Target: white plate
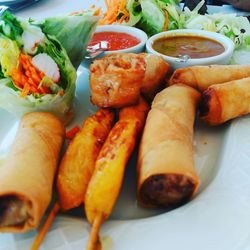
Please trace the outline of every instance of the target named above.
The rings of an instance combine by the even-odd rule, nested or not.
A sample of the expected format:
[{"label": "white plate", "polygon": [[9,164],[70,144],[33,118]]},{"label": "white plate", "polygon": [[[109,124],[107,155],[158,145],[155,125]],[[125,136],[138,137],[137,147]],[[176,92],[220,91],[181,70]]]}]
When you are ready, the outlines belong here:
[{"label": "white plate", "polygon": [[[237,250],[249,249],[250,243],[250,163],[249,157],[250,141],[250,117],[244,117],[226,125],[216,128],[209,128],[196,123],[195,142],[195,159],[198,172],[202,183],[199,192],[191,202],[177,209],[171,211],[143,209],[137,206],[135,195],[135,160],[131,160],[128,166],[122,191],[111,217],[102,227],[101,233],[104,246],[104,250],[159,250],[163,249],[180,250],[184,249],[201,250]],[[89,232],[89,227],[82,213],[82,207],[66,215],[57,217],[45,240],[41,250],[71,250],[84,249]],[[71,126],[82,123],[83,118],[93,113],[95,109],[89,102],[88,77],[88,71],[81,66],[78,73],[77,89],[75,103],[76,117]],[[13,116],[3,110],[0,110],[0,155],[6,153],[14,137],[18,122]],[[0,250],[25,250],[29,249],[36,232],[18,235],[8,234],[0,234]]]},{"label": "white plate", "polygon": [[[135,197],[135,160],[129,163],[121,193],[110,219],[103,226],[101,232],[104,246],[103,250],[185,250],[250,250],[250,161],[249,157],[250,153],[250,115],[218,128],[209,128],[196,123],[195,144],[195,159],[198,172],[202,182],[201,187],[196,197],[186,205],[169,212],[158,210],[148,210],[137,207]],[[83,250],[89,234],[89,227],[82,213],[82,208],[73,211],[70,215],[57,217],[40,250]],[[35,5],[20,12],[20,16],[37,18],[65,12],[79,10],[93,4],[94,0],[85,1],[79,0],[58,0],[48,1],[44,0]],[[75,103],[77,112],[77,116],[72,124],[81,124],[84,117],[94,112],[94,108],[89,104],[88,79],[88,71],[81,67],[78,72],[77,90]],[[8,150],[14,137],[18,122],[12,115],[0,109],[0,165],[2,157]],[[28,250],[37,232],[34,231],[26,234],[0,234],[0,250]]]}]

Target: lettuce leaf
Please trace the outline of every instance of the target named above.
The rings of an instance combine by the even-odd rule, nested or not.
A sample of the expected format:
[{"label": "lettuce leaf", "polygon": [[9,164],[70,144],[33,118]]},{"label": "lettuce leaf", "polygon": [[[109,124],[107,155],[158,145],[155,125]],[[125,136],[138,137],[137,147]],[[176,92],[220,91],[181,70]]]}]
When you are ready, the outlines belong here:
[{"label": "lettuce leaf", "polygon": [[23,30],[19,21],[15,16],[8,11],[5,11],[2,15],[1,20],[2,20],[0,24],[0,33],[4,35],[12,40],[15,40],[19,46],[22,46],[22,41],[21,36],[23,32]]},{"label": "lettuce leaf", "polygon": [[126,23],[125,24],[129,26],[135,26],[140,20],[142,16],[141,10],[142,11],[141,7],[140,2],[139,0],[128,0],[127,2],[126,9],[128,10],[129,14],[129,21]]},{"label": "lettuce leaf", "polygon": [[[129,22],[123,22],[122,24],[131,26],[135,26],[143,30],[150,36],[160,32],[163,30],[166,19],[166,11],[169,15],[169,11],[168,7],[171,8],[171,6],[177,7],[179,0],[128,0],[126,7],[129,13]],[[170,15],[168,16],[169,20],[168,26],[171,29],[179,28],[175,18]],[[172,13],[173,15],[173,10]]]},{"label": "lettuce leaf", "polygon": [[142,0],[140,1],[141,5],[141,18],[137,25],[136,26],[140,28],[146,32],[149,36],[151,36],[162,31],[164,26],[165,20],[165,16],[163,11],[160,7],[155,0]]},{"label": "lettuce leaf", "polygon": [[6,37],[0,36],[0,58],[1,70],[4,76],[6,77],[10,76],[13,69],[17,67],[18,63],[18,60],[20,51],[16,42]]},{"label": "lettuce leaf", "polygon": [[83,59],[86,52],[86,48],[89,42],[96,27],[99,17],[93,16],[93,12],[88,12],[79,15],[69,16],[53,17],[45,19],[41,26],[43,32],[49,35],[55,36],[61,43],[66,50],[74,67],[77,69]]}]

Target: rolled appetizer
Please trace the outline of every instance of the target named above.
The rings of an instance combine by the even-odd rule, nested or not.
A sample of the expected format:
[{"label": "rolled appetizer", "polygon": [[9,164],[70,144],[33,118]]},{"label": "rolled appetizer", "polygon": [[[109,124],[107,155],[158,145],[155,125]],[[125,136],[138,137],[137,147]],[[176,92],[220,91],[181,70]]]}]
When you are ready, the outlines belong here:
[{"label": "rolled appetizer", "polygon": [[186,85],[177,84],[169,87],[157,94],[153,102],[152,107],[148,115],[141,142],[139,151],[137,171],[138,173],[138,200],[143,206],[150,207],[164,207],[171,208],[176,207],[186,202],[193,196],[199,185],[199,179],[195,171],[193,155],[193,129],[196,110],[196,106],[199,100],[200,95],[198,91]]},{"label": "rolled appetizer", "polygon": [[232,81],[217,85],[210,86],[207,90],[203,92],[199,106],[199,114],[201,119],[207,123],[214,126],[219,125],[227,121],[240,116],[250,113],[250,77],[238,80]]},{"label": "rolled appetizer", "polygon": [[[76,46],[74,50],[67,45],[71,40],[71,46],[77,44],[84,45],[88,40],[93,32],[98,19],[97,17],[87,19],[82,16],[71,16],[58,19],[47,19],[40,24],[36,23],[32,20],[27,20],[18,19],[9,12],[6,11],[3,15],[0,25],[0,107],[5,109],[21,117],[24,113],[36,111],[49,111],[55,113],[66,121],[68,112],[70,111],[75,90],[76,73],[76,69],[79,65],[79,61],[83,58],[85,48]],[[58,25],[60,28],[64,24],[66,28],[61,29],[64,35],[52,28]],[[62,44],[66,46],[69,51],[65,50]],[[71,57],[66,53],[72,53]],[[78,57],[74,56],[78,52]],[[83,30],[84,23],[86,27]],[[84,43],[80,41],[84,39]],[[73,63],[76,68],[71,64]]]},{"label": "rolled appetizer", "polygon": [[60,152],[64,137],[64,127],[61,121],[53,114],[46,112],[33,112],[23,116],[18,131],[11,149],[0,169],[0,232],[24,232],[36,228],[39,224],[44,212],[47,208],[52,196],[52,190],[53,182],[57,167]]},{"label": "rolled appetizer", "polygon": [[93,104],[103,108],[121,108],[138,103],[141,95],[148,99],[152,100],[157,92],[162,88],[165,77],[169,70],[169,66],[161,57],[144,53],[139,54],[127,53],[120,53],[108,55],[100,59],[95,60],[90,67],[90,82],[91,100]]},{"label": "rolled appetizer", "polygon": [[211,65],[207,66],[195,66],[177,69],[172,76],[169,82],[169,86],[178,83],[182,83],[202,91],[206,90],[209,86],[222,83],[233,80],[237,80],[246,77],[250,77],[250,65]]}]

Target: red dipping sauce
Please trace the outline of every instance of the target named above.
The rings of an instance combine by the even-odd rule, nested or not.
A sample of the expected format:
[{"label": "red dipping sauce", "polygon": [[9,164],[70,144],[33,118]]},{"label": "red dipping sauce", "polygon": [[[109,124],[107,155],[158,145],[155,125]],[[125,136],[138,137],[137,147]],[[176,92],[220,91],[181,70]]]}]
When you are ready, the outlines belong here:
[{"label": "red dipping sauce", "polygon": [[94,46],[92,45],[98,44],[102,41],[106,41],[108,44],[108,50],[112,51],[125,49],[133,47],[141,42],[140,41],[138,38],[137,38],[133,36],[126,33],[114,32],[105,31],[103,32],[98,32],[94,34],[89,46]]}]

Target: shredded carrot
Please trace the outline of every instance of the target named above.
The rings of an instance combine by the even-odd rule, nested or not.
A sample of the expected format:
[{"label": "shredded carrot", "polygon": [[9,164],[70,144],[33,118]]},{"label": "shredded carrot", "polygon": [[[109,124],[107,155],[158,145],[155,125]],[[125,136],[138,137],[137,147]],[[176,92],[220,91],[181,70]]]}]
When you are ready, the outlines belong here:
[{"label": "shredded carrot", "polygon": [[27,83],[25,83],[24,88],[23,88],[21,93],[21,97],[23,97],[27,96],[30,90],[30,85]]},{"label": "shredded carrot", "polygon": [[40,83],[45,75],[45,74],[34,67],[32,63],[32,59],[31,56],[27,55],[21,53],[19,56],[19,67],[14,69],[13,70],[11,74],[13,80],[15,85],[22,90],[21,93],[21,97],[25,97],[30,93],[46,94],[51,93],[51,91],[48,87],[44,86],[40,86]]},{"label": "shredded carrot", "polygon": [[164,11],[165,15],[165,22],[163,27],[163,31],[166,31],[168,27],[168,20],[169,22],[168,12],[166,11]]},{"label": "shredded carrot", "polygon": [[93,14],[95,16],[99,16],[101,12],[101,7],[100,7],[96,9]]},{"label": "shredded carrot", "polygon": [[80,127],[77,125],[73,127],[73,128],[66,132],[66,138],[69,139],[73,139],[78,132],[80,131]]},{"label": "shredded carrot", "polygon": [[124,20],[128,21],[129,19],[129,14],[126,8],[127,1],[125,0],[105,0],[106,10],[106,11],[104,14],[104,16],[99,22],[100,25],[111,24],[115,22],[119,22],[120,23],[124,21]]}]

